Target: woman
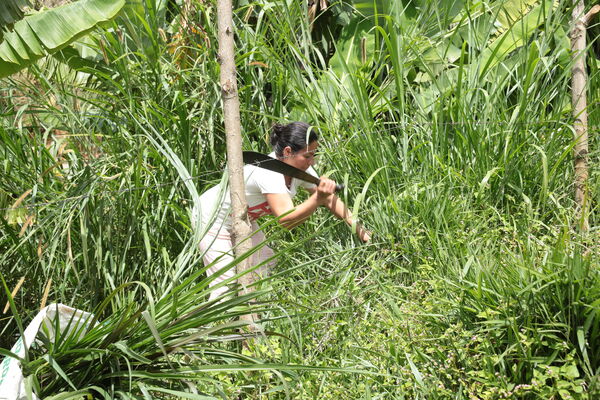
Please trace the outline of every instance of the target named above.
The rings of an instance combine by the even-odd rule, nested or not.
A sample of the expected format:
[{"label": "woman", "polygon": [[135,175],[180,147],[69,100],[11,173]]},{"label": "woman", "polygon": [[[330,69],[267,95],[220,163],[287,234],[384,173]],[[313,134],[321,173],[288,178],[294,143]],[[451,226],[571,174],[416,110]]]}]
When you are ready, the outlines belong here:
[{"label": "woman", "polygon": [[[289,229],[300,224],[316,211],[319,206],[327,207],[336,217],[344,220],[349,226],[354,223],[348,208],[335,194],[336,181],[321,176],[319,186],[252,165],[245,165],[244,170],[246,197],[248,205],[248,214],[254,231],[259,230],[255,220],[265,215],[273,215],[279,217],[279,223]],[[204,264],[210,266],[207,271],[209,276],[228,265],[234,259],[231,236],[230,196],[228,191],[224,193],[218,185],[203,194],[200,198],[202,207],[201,216],[203,223],[208,223],[211,227],[200,243],[200,247],[204,254]],[[273,127],[270,140],[274,151],[269,155],[318,177],[313,167],[318,143],[318,135],[314,128],[304,122],[293,122],[286,125],[277,125]],[[273,252],[269,247],[263,246],[260,251],[253,255],[252,265],[256,265],[272,256]],[[292,200],[300,187],[306,189],[311,195],[307,200],[295,207]],[[213,286],[234,276],[235,271],[231,268],[209,284]],[[357,225],[357,234],[364,243],[370,240],[370,232]],[[252,236],[253,247],[266,240],[262,231],[259,231]],[[224,286],[211,291],[210,300],[220,296],[228,289]]]}]

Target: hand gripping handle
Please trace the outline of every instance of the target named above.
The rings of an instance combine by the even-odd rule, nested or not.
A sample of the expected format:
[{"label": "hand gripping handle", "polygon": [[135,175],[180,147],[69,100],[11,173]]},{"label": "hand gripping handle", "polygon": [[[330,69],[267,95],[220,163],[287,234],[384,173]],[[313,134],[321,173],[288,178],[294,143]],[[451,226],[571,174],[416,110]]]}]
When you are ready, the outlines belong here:
[{"label": "hand gripping handle", "polygon": [[[336,184],[335,191],[337,192],[341,192],[345,187],[345,185],[343,184]],[[315,183],[318,185],[320,184],[320,180],[319,180]]]}]

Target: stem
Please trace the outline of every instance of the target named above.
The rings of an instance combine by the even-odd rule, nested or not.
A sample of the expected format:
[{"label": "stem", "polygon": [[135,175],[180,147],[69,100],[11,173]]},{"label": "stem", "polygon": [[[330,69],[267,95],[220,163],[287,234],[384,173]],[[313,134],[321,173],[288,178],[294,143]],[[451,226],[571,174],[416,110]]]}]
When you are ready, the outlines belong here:
[{"label": "stem", "polygon": [[[234,45],[234,30],[232,18],[232,0],[218,0],[217,5],[218,30],[220,73],[220,81],[222,92],[224,122],[226,134],[227,164],[229,174],[230,190],[232,209],[232,237],[235,255],[239,258],[251,249],[252,245],[251,240],[245,240],[251,236],[251,226],[248,218],[243,171],[242,144],[240,123],[239,100],[237,87]],[[242,286],[241,295],[251,292],[253,280],[252,274],[246,274],[239,278],[239,282]],[[249,267],[249,257],[242,260],[237,266],[238,273],[246,271]],[[253,315],[248,315],[241,318],[250,322],[254,319]]]}]

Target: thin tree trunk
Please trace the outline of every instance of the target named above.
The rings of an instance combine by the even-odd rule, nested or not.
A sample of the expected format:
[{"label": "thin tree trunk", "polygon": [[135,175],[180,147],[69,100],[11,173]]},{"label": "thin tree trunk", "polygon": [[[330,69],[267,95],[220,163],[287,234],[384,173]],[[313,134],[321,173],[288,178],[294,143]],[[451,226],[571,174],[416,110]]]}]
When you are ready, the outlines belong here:
[{"label": "thin tree trunk", "polygon": [[588,210],[589,206],[587,185],[588,173],[588,128],[586,88],[587,88],[586,57],[585,50],[586,44],[585,7],[584,0],[574,0],[574,6],[572,16],[573,29],[571,33],[571,43],[574,62],[572,68],[572,102],[575,136],[574,156],[575,178],[575,200],[577,209],[576,213],[581,231],[585,232],[589,230]]},{"label": "thin tree trunk", "polygon": [[[217,7],[219,54],[219,61],[221,65],[220,74],[225,129],[226,133],[227,165],[229,173],[230,191],[232,210],[232,232],[235,255],[238,257],[251,249],[252,245],[250,240],[246,240],[251,235],[251,226],[248,218],[243,171],[242,145],[239,106],[239,100],[237,87],[234,46],[234,28],[232,20],[232,0],[217,0]],[[246,274],[238,280],[242,288],[241,294],[247,293],[252,290],[248,287],[253,282],[252,274]],[[237,265],[238,272],[246,271],[249,267],[249,257]],[[256,316],[252,314],[241,318],[251,323],[255,320]]]}]

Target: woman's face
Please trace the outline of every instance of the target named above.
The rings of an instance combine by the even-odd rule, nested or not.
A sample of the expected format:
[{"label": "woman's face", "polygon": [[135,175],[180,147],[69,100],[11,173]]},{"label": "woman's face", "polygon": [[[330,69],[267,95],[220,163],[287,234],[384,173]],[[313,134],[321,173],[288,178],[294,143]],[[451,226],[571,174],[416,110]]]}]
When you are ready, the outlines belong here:
[{"label": "woman's face", "polygon": [[314,165],[315,159],[315,154],[318,147],[318,141],[315,140],[309,144],[306,148],[300,150],[294,153],[289,146],[284,148],[282,161],[301,170],[306,171],[310,166]]}]

